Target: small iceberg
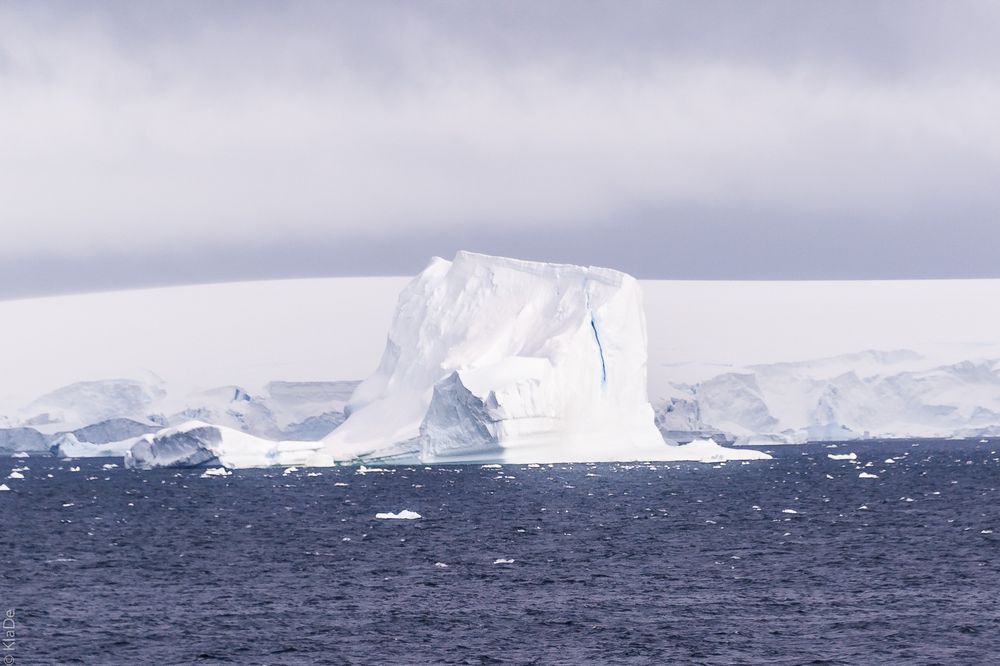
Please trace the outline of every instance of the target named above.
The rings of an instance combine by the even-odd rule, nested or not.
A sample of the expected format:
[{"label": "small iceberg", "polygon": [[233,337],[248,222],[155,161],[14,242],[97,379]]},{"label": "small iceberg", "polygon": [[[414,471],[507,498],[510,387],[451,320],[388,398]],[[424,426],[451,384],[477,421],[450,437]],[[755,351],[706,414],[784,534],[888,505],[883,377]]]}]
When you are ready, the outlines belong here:
[{"label": "small iceberg", "polygon": [[866,479],[874,479],[878,478],[878,476],[874,474],[867,473],[862,471],[859,475],[859,478]]},{"label": "small iceberg", "polygon": [[792,509],[784,509],[783,508],[782,513],[789,514],[795,514],[799,513],[796,510]]},{"label": "small iceberg", "polygon": [[233,473],[223,467],[219,467],[217,468],[211,468],[207,469],[201,474],[200,478],[208,478],[217,476],[222,477],[230,476]]},{"label": "small iceberg", "polygon": [[102,469],[107,470],[117,469],[118,465],[113,463],[108,463],[110,464],[106,464],[102,465]]},{"label": "small iceberg", "polygon": [[509,559],[499,558],[495,560],[494,560],[493,564],[496,565],[513,564],[515,560],[513,559]]},{"label": "small iceberg", "polygon": [[5,484],[0,484],[0,491],[10,491],[10,488]]},{"label": "small iceberg", "polygon": [[28,453],[23,451],[21,451],[13,453],[11,457],[16,458],[28,458],[30,457]]},{"label": "small iceberg", "polygon": [[363,475],[370,473],[385,473],[393,471],[393,470],[382,468],[369,468],[364,465],[360,465],[357,469],[355,473]]},{"label": "small iceberg", "polygon": [[853,452],[845,454],[827,454],[827,457],[832,460],[857,460],[857,455]]},{"label": "small iceberg", "polygon": [[8,475],[7,479],[23,479],[25,478],[23,474],[17,471],[13,471]]},{"label": "small iceberg", "polygon": [[80,472],[81,470],[82,469],[78,466],[71,466],[68,471],[71,472]]},{"label": "small iceberg", "polygon": [[387,520],[413,520],[422,518],[421,514],[405,509],[398,513],[386,512],[377,513],[375,516],[376,519]]},{"label": "small iceberg", "polygon": [[286,476],[293,473],[298,471],[298,467],[294,466],[292,466],[285,468],[283,472],[283,476]]}]

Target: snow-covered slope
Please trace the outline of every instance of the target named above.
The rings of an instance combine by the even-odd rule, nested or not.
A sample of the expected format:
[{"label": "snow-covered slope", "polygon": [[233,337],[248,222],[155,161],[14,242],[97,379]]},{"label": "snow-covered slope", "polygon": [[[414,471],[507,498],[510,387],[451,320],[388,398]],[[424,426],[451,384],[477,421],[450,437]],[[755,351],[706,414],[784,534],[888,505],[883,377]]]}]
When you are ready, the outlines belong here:
[{"label": "snow-covered slope", "polygon": [[754,365],[715,376],[693,385],[674,385],[674,396],[660,407],[659,419],[675,430],[720,431],[741,442],[795,443],[813,440],[843,440],[877,437],[974,437],[1000,434],[1000,359],[978,359],[940,366],[913,353],[900,351],[887,353],[872,352],[800,362]]},{"label": "snow-covered slope", "polygon": [[655,425],[646,394],[646,333],[641,291],[634,278],[610,269],[537,263],[460,252],[452,262],[436,259],[402,291],[378,370],[360,385],[351,400],[348,420],[325,440],[324,450],[330,461],[369,457],[416,457],[425,462],[482,460],[516,462],[659,459],[666,447]]}]

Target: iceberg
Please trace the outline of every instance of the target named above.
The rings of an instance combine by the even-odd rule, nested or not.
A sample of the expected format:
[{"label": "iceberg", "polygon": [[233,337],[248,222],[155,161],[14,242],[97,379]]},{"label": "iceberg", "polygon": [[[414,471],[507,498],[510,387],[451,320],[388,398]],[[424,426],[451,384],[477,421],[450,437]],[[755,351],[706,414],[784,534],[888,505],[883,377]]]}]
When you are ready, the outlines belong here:
[{"label": "iceberg", "polygon": [[388,512],[384,512],[376,513],[375,518],[382,520],[413,520],[423,518],[420,514],[416,512],[405,509],[398,513]]},{"label": "iceberg", "polygon": [[453,262],[437,258],[402,291],[380,364],[374,374],[359,385],[347,407],[348,419],[327,437],[314,465],[354,459],[433,463],[450,462],[528,463],[672,459],[670,448],[657,430],[646,392],[646,329],[641,290],[635,278],[611,269],[530,262],[459,251]]},{"label": "iceberg", "polygon": [[675,460],[694,461],[705,463],[714,463],[741,460],[765,460],[773,458],[768,454],[754,449],[742,448],[737,449],[724,447],[710,439],[697,439],[685,444],[670,448]]},{"label": "iceberg", "polygon": [[827,454],[827,457],[832,460],[857,460],[857,455],[853,452],[845,454]]},{"label": "iceberg", "polygon": [[302,464],[316,449],[319,443],[306,441],[278,442],[262,439],[246,433],[222,426],[217,426],[197,421],[190,421],[175,427],[164,429],[156,433],[142,436],[124,455],[125,467],[133,469],[149,469],[159,467],[207,467],[244,468]]},{"label": "iceberg", "polygon": [[74,433],[70,432],[61,434],[54,439],[50,447],[50,452],[54,457],[61,458],[108,457],[124,456],[140,438],[134,437],[120,441],[115,441],[100,443],[95,443],[80,441]]}]

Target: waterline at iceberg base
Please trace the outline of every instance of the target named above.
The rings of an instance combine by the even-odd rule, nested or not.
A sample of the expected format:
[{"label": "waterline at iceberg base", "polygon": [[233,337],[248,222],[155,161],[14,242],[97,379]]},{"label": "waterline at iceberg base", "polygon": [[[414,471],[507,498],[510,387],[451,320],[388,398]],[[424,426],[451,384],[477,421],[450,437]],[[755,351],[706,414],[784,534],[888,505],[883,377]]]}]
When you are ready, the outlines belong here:
[{"label": "waterline at iceberg base", "polygon": [[381,360],[375,372],[357,387],[347,407],[348,419],[320,442],[269,441],[229,428],[194,422],[142,437],[126,456],[126,464],[139,468],[220,464],[230,467],[285,465],[329,466],[351,462],[410,463],[527,463],[656,460],[712,460],[768,458],[760,451],[727,449],[705,440],[678,447],[665,441],[656,426],[646,390],[647,334],[640,287],[633,277],[612,269],[532,262],[460,252],[452,262],[437,258],[401,292]]}]

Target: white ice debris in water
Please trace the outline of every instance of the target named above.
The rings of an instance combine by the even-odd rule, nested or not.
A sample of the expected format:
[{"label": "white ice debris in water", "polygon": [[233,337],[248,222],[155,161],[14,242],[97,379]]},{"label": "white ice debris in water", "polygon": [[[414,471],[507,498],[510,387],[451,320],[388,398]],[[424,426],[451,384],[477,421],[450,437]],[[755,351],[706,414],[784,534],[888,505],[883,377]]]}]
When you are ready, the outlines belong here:
[{"label": "white ice debris in water", "polygon": [[862,505],[858,507],[858,510],[869,510],[869,506],[868,508],[867,505]]},{"label": "white ice debris in water", "polygon": [[883,462],[887,464],[892,464],[896,462],[895,460],[891,458],[888,458]]},{"label": "white ice debris in water", "polygon": [[874,479],[878,478],[878,476],[874,474],[868,473],[863,471],[859,474],[859,478],[866,479]]},{"label": "white ice debris in water", "polygon": [[81,470],[82,469],[78,466],[71,466],[68,471],[71,472],[80,472]]},{"label": "white ice debris in water", "polygon": [[207,469],[202,473],[200,478],[207,478],[219,476],[220,477],[230,476],[231,472],[222,466],[217,468],[211,468]]},{"label": "white ice debris in water", "polygon": [[833,475],[827,474],[825,475],[827,479],[834,479]]},{"label": "white ice debris in water", "polygon": [[298,471],[298,468],[294,466],[290,466],[292,467],[288,467],[283,471],[283,475],[288,475]]},{"label": "white ice debris in water", "polygon": [[20,451],[15,453],[10,457],[21,459],[30,457],[28,453],[23,451]]},{"label": "white ice debris in water", "polygon": [[13,471],[8,475],[7,479],[24,479],[24,475],[17,471]]},{"label": "white ice debris in water", "polygon": [[377,513],[375,516],[376,519],[386,519],[409,520],[418,519],[422,517],[419,513],[405,509],[397,513],[387,512]]},{"label": "white ice debris in water", "polygon": [[502,469],[502,465],[498,464],[487,464],[481,466],[481,469]]},{"label": "white ice debris in water", "polygon": [[845,454],[827,454],[827,457],[832,460],[857,460],[857,455],[853,452]]},{"label": "white ice debris in water", "polygon": [[436,562],[433,566],[440,568],[448,568],[449,566],[448,564],[441,562]]},{"label": "white ice debris in water", "polygon": [[508,564],[512,564],[516,561],[514,559],[510,559],[498,558],[498,559],[494,560],[493,564],[496,565]]},{"label": "white ice debris in water", "polygon": [[102,469],[107,470],[117,469],[118,465],[113,463],[110,463],[102,465]]},{"label": "white ice debris in water", "polygon": [[981,530],[980,534],[992,534],[993,532],[993,530],[989,529],[988,529]]},{"label": "white ice debris in water", "polygon": [[792,509],[784,509],[783,508],[782,513],[789,514],[795,514],[799,513],[796,510]]},{"label": "white ice debris in water", "polygon": [[75,504],[71,502],[69,503],[63,503],[62,506],[63,508],[67,508],[75,506]]},{"label": "white ice debris in water", "polygon": [[10,488],[5,484],[0,484],[0,491],[10,491]]}]

